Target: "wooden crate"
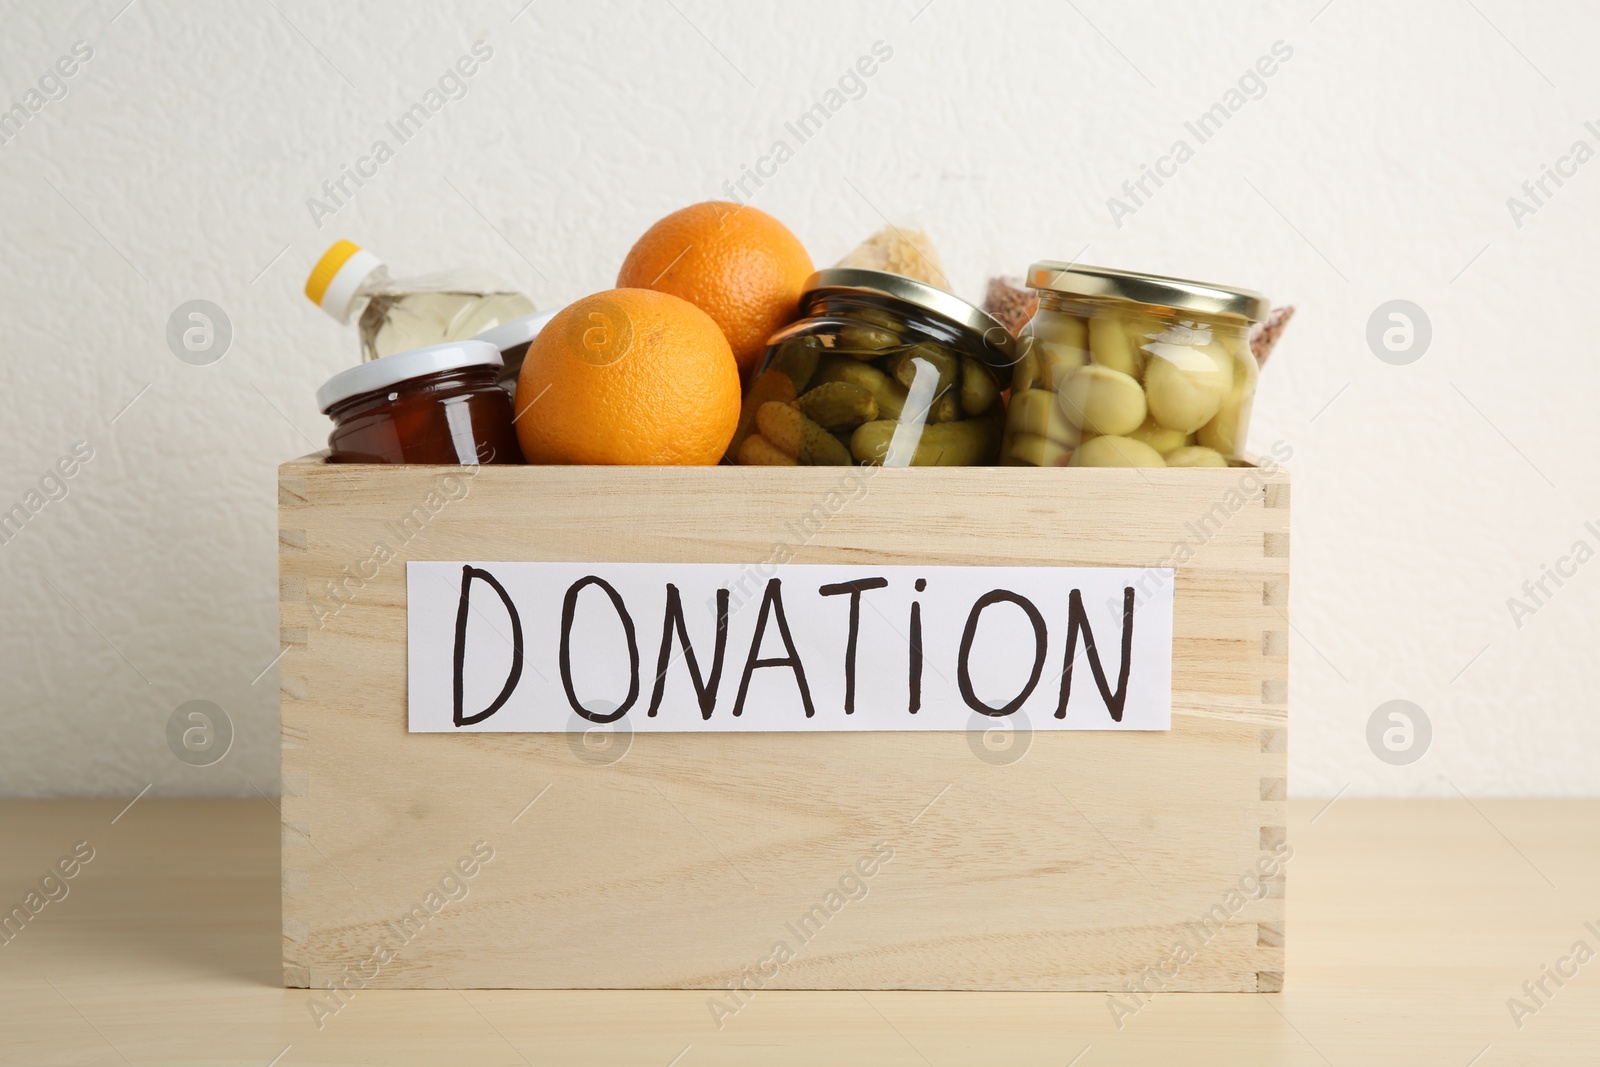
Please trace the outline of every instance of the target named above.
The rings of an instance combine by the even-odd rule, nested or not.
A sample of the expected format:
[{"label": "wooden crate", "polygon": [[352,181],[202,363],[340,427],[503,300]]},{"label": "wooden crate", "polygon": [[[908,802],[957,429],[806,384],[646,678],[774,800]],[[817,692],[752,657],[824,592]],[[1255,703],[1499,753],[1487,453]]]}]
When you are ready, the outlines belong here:
[{"label": "wooden crate", "polygon": [[[876,471],[863,494],[841,493],[846,469],[483,467],[470,476],[451,468],[325,465],[314,455],[280,467],[280,581],[282,608],[283,957],[285,985],[318,987],[797,988],[1052,990],[1145,990],[1276,991],[1284,979],[1289,477],[1279,470],[905,469]],[[1033,732],[1025,756],[1005,766],[978,758],[969,733],[638,733],[617,763],[582,762],[565,734],[408,734],[405,559],[759,563],[786,546],[794,563],[1166,566],[1180,544],[1194,555],[1176,566],[1171,732]],[[464,899],[428,898],[465,857]],[[707,1000],[735,1010],[746,993],[716,993]]]}]

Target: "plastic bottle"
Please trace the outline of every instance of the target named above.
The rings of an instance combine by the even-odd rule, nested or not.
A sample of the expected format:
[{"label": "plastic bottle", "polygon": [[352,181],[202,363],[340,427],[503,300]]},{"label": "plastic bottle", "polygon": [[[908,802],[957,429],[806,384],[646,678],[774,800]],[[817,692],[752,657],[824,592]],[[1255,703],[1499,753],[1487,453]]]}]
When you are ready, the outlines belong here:
[{"label": "plastic bottle", "polygon": [[455,270],[414,278],[392,279],[384,261],[346,240],[337,241],[317,262],[306,282],[305,295],[342,324],[358,314],[362,359],[370,360],[435,344],[469,339],[503,323],[535,312],[535,307],[526,297],[490,274],[474,269]]}]

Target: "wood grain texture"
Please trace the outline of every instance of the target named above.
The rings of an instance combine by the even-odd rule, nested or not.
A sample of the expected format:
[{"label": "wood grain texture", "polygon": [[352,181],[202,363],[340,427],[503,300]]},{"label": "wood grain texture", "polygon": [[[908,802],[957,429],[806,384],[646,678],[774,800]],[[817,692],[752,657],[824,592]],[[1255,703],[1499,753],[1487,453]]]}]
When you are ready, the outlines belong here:
[{"label": "wood grain texture", "polygon": [[[1167,989],[1256,991],[1283,981],[1284,899],[1281,873],[1244,898],[1260,858],[1283,839],[1286,743],[1287,616],[1288,476],[1243,469],[1162,471],[963,469],[712,469],[485,467],[470,476],[455,468],[326,466],[312,456],[280,468],[282,633],[284,980],[287,985],[338,983],[351,966],[373,987],[720,988],[759,976],[765,988],[1116,990],[1167,960],[1209,914],[1215,932],[1167,982]],[[1173,731],[1161,734],[1035,733],[1015,763],[985,761],[982,734],[638,734],[615,763],[584,762],[576,735],[408,735],[405,723],[405,559],[1165,566],[1181,543],[1194,555],[1176,566]],[[395,926],[481,841],[495,854],[404,944]],[[858,884],[846,876],[873,850],[893,852]],[[364,965],[382,943],[394,958]],[[770,963],[780,941],[793,958]]]}]

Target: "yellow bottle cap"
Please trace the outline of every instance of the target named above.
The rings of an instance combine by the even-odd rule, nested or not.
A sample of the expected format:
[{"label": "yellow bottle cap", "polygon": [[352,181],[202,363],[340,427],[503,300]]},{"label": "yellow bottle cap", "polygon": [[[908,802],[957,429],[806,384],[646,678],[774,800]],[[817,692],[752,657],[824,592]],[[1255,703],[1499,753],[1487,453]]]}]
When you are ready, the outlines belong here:
[{"label": "yellow bottle cap", "polygon": [[347,321],[351,304],[361,284],[376,269],[382,265],[381,261],[349,240],[339,240],[332,245],[316,263],[307,279],[304,290],[305,296],[339,321]]},{"label": "yellow bottle cap", "polygon": [[360,248],[352,242],[341,239],[333,244],[323,255],[313,268],[305,284],[305,294],[312,302],[320,305],[330,283],[339,270]]}]

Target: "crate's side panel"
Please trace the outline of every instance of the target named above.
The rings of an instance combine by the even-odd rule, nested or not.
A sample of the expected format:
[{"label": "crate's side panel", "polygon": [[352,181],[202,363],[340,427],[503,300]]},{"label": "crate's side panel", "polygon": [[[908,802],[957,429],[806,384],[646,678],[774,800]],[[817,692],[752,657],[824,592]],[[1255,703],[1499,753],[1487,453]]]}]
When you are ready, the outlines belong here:
[{"label": "crate's side panel", "polygon": [[[336,983],[350,966],[371,986],[724,987],[758,976],[765,988],[1110,989],[1162,974],[1162,989],[1255,990],[1283,981],[1283,865],[1261,879],[1258,864],[1276,855],[1285,821],[1287,482],[1237,472],[1076,472],[1050,483],[1033,471],[779,472],[489,468],[449,489],[437,470],[313,468],[282,515],[286,634],[301,627],[284,658],[285,976],[294,984]],[[405,731],[404,558],[1177,566],[1173,731],[1164,734],[1034,733],[1014,763],[968,734],[640,734],[610,763],[567,735],[408,735]],[[493,854],[469,879],[451,873],[476,848]],[[393,557],[371,564],[378,543]]]},{"label": "crate's side panel", "polygon": [[308,583],[315,568],[308,566],[308,523],[315,513],[311,506],[312,475],[321,465],[303,460],[280,466],[278,491],[279,525],[280,656],[279,661],[281,754],[280,783],[283,975],[285,987],[309,986],[311,964],[305,952],[311,923],[309,888],[311,873],[309,778],[307,761],[310,732],[304,704],[308,694],[305,653],[315,621],[309,610]]}]

